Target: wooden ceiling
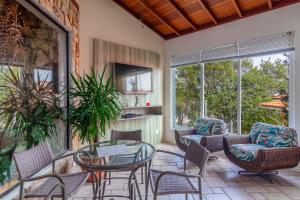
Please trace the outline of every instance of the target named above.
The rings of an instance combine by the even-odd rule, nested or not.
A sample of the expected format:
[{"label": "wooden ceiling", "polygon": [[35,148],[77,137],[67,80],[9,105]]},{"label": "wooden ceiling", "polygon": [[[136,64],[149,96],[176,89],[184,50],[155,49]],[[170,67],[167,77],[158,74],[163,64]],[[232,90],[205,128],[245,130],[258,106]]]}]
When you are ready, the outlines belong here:
[{"label": "wooden ceiling", "polygon": [[165,39],[170,39],[194,32],[199,31],[233,21],[255,15],[264,12],[279,8],[300,2],[300,0],[112,0],[117,4],[123,8],[158,34]]}]

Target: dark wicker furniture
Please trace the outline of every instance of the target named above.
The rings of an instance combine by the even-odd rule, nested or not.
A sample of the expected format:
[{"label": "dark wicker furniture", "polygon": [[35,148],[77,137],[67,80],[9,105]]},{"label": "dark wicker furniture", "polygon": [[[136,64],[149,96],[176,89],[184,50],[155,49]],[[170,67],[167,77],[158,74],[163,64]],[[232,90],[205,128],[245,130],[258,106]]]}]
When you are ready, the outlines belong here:
[{"label": "dark wicker furniture", "polygon": [[[213,132],[214,130],[214,125],[213,123],[209,129],[210,135],[205,136],[201,136],[201,138],[199,144],[200,144],[212,153],[212,152],[223,151],[223,138],[225,134],[226,136],[226,126],[222,129],[222,133],[220,134],[215,135]],[[177,146],[183,151],[185,152],[187,149],[187,144],[183,142],[181,137],[185,136],[196,135],[197,135],[196,132],[195,128],[188,127],[190,128],[177,128],[175,131],[175,138]],[[213,119],[211,120],[215,120],[217,119]]]},{"label": "dark wicker furniture", "polygon": [[[192,140],[186,151],[185,156],[171,152],[161,150],[157,150],[157,152],[165,153],[173,155],[180,157],[184,159],[184,172],[161,171],[152,169],[149,171],[150,175],[150,183],[154,196],[154,200],[156,200],[158,196],[162,195],[179,194],[185,194],[185,199],[188,200],[188,193],[195,193],[199,195],[199,199],[202,200],[202,195],[201,178],[206,166],[209,156],[209,151],[199,144],[193,141]],[[196,175],[187,173],[186,164],[187,160],[192,162],[199,167],[199,173]],[[193,178],[197,179],[197,186],[194,186],[191,181],[192,177]],[[146,200],[148,193],[148,188],[146,191]]]},{"label": "dark wicker furniture", "polygon": [[256,159],[252,161],[244,161],[237,158],[229,151],[230,145],[237,144],[251,144],[251,141],[248,135],[233,135],[235,136],[229,135],[231,136],[225,136],[223,141],[224,147],[224,151],[229,160],[238,166],[250,172],[261,174],[268,173],[274,170],[297,167],[300,157],[300,147],[273,148],[265,149],[258,150]]},{"label": "dark wicker furniture", "polygon": [[[75,155],[72,153],[66,154],[55,159],[47,141],[29,150],[25,151],[21,153],[14,154],[13,156],[17,169],[19,175],[20,185],[19,199],[28,198],[43,198],[47,199],[55,197],[63,199],[67,199],[67,197],[71,197],[86,181],[90,173],[85,172],[81,172],[77,173],[60,175],[55,172],[55,163],[60,159],[70,156]],[[45,180],[36,188],[31,191],[27,192],[24,191],[24,183],[39,180]],[[47,166],[47,165],[52,164],[53,173],[40,176],[32,176],[36,173]]]}]

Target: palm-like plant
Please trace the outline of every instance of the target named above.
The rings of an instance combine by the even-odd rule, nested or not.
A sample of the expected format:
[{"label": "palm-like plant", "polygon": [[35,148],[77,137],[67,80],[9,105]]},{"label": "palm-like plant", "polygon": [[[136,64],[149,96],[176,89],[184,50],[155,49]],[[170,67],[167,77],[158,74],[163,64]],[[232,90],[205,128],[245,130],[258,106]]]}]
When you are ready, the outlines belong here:
[{"label": "palm-like plant", "polygon": [[19,74],[15,72],[9,67],[9,73],[4,76],[4,83],[0,88],[1,91],[7,95],[0,100],[0,116],[6,119],[6,127],[3,129],[11,134],[18,135],[22,134],[27,142],[27,149],[28,149],[42,141],[48,138],[51,138],[56,132],[56,126],[55,122],[62,110],[58,106],[59,97],[57,97],[53,91],[54,83],[47,81],[47,77],[43,80],[40,79],[40,75],[38,73],[38,80],[35,82],[33,73],[23,73],[21,79]]},{"label": "palm-like plant", "polygon": [[72,126],[78,134],[81,142],[87,141],[90,143],[97,140],[99,136],[105,136],[106,128],[110,126],[110,123],[118,118],[122,109],[122,107],[119,99],[120,93],[117,91],[112,83],[112,73],[106,81],[104,77],[105,75],[106,65],[104,69],[100,74],[97,74],[96,70],[92,67],[90,75],[85,75],[76,77],[72,74],[72,79],[74,86],[70,89],[69,96],[73,102],[69,109],[69,121]]}]

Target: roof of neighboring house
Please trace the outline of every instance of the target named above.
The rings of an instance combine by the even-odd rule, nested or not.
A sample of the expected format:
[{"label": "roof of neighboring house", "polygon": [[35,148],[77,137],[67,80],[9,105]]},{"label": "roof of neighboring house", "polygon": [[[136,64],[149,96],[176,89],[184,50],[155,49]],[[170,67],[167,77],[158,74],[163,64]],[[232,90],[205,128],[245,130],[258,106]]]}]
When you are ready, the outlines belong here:
[{"label": "roof of neighboring house", "polygon": [[279,109],[288,107],[287,106],[287,104],[279,100],[272,100],[274,101],[260,103],[259,105],[263,107],[272,108],[277,108]]}]

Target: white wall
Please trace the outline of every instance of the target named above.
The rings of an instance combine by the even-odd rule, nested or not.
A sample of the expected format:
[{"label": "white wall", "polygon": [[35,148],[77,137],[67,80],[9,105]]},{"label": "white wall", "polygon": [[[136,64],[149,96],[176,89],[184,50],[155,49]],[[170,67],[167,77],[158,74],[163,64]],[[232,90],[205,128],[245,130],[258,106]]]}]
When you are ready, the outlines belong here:
[{"label": "white wall", "polygon": [[141,23],[135,18],[111,0],[78,0],[80,11],[80,73],[87,71],[92,65],[93,58],[92,47],[92,39],[95,38],[113,42],[156,52],[160,54],[161,63],[163,67],[164,40],[146,26],[142,29]]},{"label": "white wall", "polygon": [[300,50],[296,48],[300,48],[300,3],[293,5],[244,19],[226,24],[213,28],[191,34],[175,39],[170,40],[166,42],[165,51],[165,73],[164,71],[165,88],[165,139],[170,142],[174,142],[174,134],[171,125],[171,117],[172,107],[171,103],[172,99],[171,87],[170,85],[171,81],[170,72],[170,64],[171,56],[175,54],[184,54],[222,45],[231,44],[235,42],[240,42],[261,37],[289,31],[295,31],[296,49],[295,56],[296,60],[295,71],[296,79],[295,86],[295,122],[293,123],[298,133],[300,133],[300,104],[296,104],[300,101],[300,79],[296,77],[300,72]]}]

